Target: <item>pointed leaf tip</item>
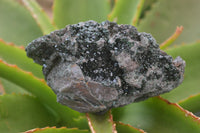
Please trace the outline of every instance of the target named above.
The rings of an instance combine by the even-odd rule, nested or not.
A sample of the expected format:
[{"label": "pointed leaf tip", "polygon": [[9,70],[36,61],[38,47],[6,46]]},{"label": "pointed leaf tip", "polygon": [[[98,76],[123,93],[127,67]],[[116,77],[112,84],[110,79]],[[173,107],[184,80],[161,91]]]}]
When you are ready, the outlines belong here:
[{"label": "pointed leaf tip", "polygon": [[172,35],[165,41],[160,45],[160,49],[164,50],[165,49],[168,47],[179,37],[183,30],[183,26],[178,27],[178,25],[176,29],[176,30],[173,35]]},{"label": "pointed leaf tip", "polygon": [[129,124],[125,124],[121,122],[116,122],[116,126],[117,130],[118,133],[146,133],[144,130],[140,129],[134,127]]}]

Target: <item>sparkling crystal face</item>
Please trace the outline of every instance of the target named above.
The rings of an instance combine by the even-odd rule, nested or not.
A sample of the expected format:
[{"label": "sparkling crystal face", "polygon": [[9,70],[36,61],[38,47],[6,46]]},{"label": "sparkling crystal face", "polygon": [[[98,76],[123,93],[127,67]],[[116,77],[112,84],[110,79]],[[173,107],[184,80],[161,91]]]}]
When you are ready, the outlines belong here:
[{"label": "sparkling crystal face", "polygon": [[43,66],[43,72],[47,83],[57,95],[57,100],[58,102],[80,112],[88,112],[99,113],[104,112],[114,107],[118,107],[146,99],[150,97],[156,96],[169,91],[175,88],[182,82],[185,64],[185,62],[179,56],[174,60],[164,52],[159,49],[159,46],[151,35],[146,33],[139,33],[136,28],[130,25],[117,25],[116,23],[107,21],[100,23],[93,21],[87,21],[72,25],[68,25],[63,29],[55,31],[48,35],[39,38],[31,42],[26,48],[27,56],[32,58],[37,63]]}]

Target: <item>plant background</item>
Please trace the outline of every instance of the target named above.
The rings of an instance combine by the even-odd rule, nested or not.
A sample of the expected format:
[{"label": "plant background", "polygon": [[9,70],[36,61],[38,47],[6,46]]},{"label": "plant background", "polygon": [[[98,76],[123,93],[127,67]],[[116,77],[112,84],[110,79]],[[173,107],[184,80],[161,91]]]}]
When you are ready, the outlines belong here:
[{"label": "plant background", "polygon": [[[172,1],[164,0],[117,0],[119,1],[97,0],[55,0],[52,11],[53,0],[37,0],[46,12],[43,12],[37,3],[26,0],[23,1],[19,0],[0,0],[0,88],[1,92],[0,101],[0,132],[5,133],[23,132],[27,130],[34,129],[28,132],[44,132],[48,133],[51,132],[68,133],[75,132],[79,133],[90,132],[92,127],[96,132],[112,132],[116,131],[130,133],[134,132],[171,133],[186,133],[191,132],[196,133],[200,132],[200,118],[198,117],[200,113],[200,61],[200,29],[199,25],[200,19],[200,0],[176,0]],[[159,44],[160,44],[173,34],[177,26],[183,25],[184,29],[181,35],[172,43],[170,47],[163,50],[174,57],[181,56],[186,62],[185,78],[183,82],[180,86],[169,93],[140,102],[131,104],[124,107],[114,109],[103,116],[95,116],[91,114],[86,115],[72,110],[57,103],[55,95],[44,81],[40,66],[34,63],[31,59],[27,58],[24,48],[29,42],[56,29],[63,28],[65,25],[88,20],[93,19],[100,22],[108,19],[112,21],[116,21],[120,24],[134,24],[140,32],[144,32],[151,33],[156,39]],[[93,124],[88,126],[88,121]]]}]

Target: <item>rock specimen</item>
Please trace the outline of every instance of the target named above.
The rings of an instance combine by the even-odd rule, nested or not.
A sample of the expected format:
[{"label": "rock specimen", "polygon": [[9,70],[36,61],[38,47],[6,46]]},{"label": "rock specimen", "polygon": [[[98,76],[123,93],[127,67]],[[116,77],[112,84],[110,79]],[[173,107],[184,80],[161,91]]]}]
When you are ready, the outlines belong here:
[{"label": "rock specimen", "polygon": [[72,25],[68,25],[63,29],[55,31],[48,35],[39,38],[31,42],[26,48],[27,56],[32,58],[37,63],[43,66],[43,73],[48,84],[56,94],[58,102],[80,112],[102,113],[114,107],[118,107],[146,99],[150,97],[156,96],[169,91],[175,88],[182,82],[185,64],[185,62],[179,56],[174,60],[164,52],[159,49],[159,46],[151,35],[147,33],[139,33],[134,26],[128,25],[117,25],[116,23],[107,21],[100,23],[93,21],[87,21]]}]

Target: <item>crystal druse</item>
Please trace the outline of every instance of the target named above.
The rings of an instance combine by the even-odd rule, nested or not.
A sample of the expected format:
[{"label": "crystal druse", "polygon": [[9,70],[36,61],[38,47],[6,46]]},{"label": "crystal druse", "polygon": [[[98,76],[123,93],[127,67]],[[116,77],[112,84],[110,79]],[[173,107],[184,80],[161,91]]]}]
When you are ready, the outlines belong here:
[{"label": "crystal druse", "polygon": [[99,113],[104,112],[114,107],[118,107],[146,99],[150,97],[156,96],[169,91],[175,88],[183,81],[183,77],[185,62],[179,57],[173,60],[173,58],[159,49],[159,46],[151,35],[147,33],[139,33],[135,27],[130,25],[119,25],[113,22],[106,21],[101,23],[98,23],[94,21],[87,21],[72,25],[68,25],[64,29],[58,30],[32,41],[26,48],[27,56],[32,58],[37,63],[43,66],[43,73],[48,84],[56,94],[58,102],[80,112],[86,112]]}]

